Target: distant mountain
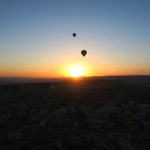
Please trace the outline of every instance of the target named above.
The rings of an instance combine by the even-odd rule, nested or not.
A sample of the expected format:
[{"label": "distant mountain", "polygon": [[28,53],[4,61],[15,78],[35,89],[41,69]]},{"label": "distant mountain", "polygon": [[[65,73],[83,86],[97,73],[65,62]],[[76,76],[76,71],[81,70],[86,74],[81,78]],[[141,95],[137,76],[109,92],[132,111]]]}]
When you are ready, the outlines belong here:
[{"label": "distant mountain", "polygon": [[[150,75],[130,75],[128,76],[96,76],[88,77],[84,77],[81,79],[95,80],[99,79],[110,80],[121,80],[125,81],[129,84],[133,84],[145,86],[150,86]],[[16,84],[25,83],[33,83],[50,82],[57,82],[66,80],[71,79],[73,78],[29,78],[13,77],[0,77],[0,85]]]},{"label": "distant mountain", "polygon": [[0,77],[0,85],[16,84],[25,83],[34,83],[47,82],[51,82],[54,81],[52,82],[56,81],[55,82],[59,79],[53,78],[28,78],[14,77]]}]

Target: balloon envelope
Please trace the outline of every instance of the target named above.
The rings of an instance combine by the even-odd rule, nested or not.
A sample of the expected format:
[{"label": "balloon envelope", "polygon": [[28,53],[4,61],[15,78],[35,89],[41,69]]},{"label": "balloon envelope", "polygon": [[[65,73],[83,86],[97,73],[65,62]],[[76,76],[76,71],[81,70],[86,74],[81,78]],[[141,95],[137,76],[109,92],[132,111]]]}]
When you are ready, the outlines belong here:
[{"label": "balloon envelope", "polygon": [[71,34],[74,36],[72,37],[76,37],[76,33]]},{"label": "balloon envelope", "polygon": [[84,57],[87,53],[87,51],[86,50],[82,50],[81,53]]}]

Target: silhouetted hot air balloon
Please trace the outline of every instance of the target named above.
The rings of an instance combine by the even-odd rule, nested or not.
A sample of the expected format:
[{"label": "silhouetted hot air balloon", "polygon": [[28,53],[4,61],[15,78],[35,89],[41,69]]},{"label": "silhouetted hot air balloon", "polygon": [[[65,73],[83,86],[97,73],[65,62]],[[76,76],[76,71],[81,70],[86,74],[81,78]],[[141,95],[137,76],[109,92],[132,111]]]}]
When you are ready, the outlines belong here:
[{"label": "silhouetted hot air balloon", "polygon": [[81,53],[84,57],[87,53],[87,51],[86,50],[82,50]]},{"label": "silhouetted hot air balloon", "polygon": [[76,37],[76,33],[74,33],[72,34],[74,38]]}]

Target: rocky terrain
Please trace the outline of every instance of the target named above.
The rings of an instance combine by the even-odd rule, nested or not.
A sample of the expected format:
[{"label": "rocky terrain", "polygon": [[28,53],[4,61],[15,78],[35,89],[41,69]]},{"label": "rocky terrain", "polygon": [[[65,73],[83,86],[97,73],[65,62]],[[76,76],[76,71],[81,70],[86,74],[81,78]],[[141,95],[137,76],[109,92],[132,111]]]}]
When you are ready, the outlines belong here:
[{"label": "rocky terrain", "polygon": [[68,80],[57,82],[38,83],[32,84],[30,83],[26,84],[6,85],[0,86],[0,150],[76,150],[149,150],[150,148],[150,86],[133,85],[121,80],[111,80],[99,79],[91,80],[87,79],[77,80]]}]

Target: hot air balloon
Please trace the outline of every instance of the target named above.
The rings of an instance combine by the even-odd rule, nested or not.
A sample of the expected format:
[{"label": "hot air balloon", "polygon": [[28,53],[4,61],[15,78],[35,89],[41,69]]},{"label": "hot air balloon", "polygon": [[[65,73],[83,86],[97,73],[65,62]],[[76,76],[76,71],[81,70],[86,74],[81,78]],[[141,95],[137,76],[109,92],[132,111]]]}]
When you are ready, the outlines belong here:
[{"label": "hot air balloon", "polygon": [[82,50],[81,53],[84,57],[87,53],[87,51],[86,50]]},{"label": "hot air balloon", "polygon": [[74,38],[76,37],[76,33],[74,33],[72,34]]}]

